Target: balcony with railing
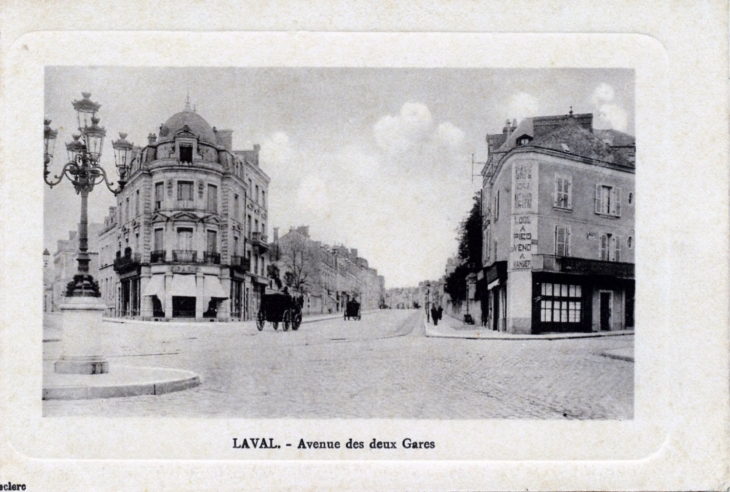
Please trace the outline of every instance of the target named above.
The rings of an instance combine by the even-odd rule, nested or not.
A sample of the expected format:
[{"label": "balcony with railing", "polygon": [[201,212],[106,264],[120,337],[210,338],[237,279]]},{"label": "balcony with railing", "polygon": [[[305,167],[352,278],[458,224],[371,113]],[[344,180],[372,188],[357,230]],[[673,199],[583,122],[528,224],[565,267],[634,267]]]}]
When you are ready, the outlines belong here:
[{"label": "balcony with railing", "polygon": [[262,251],[268,251],[268,240],[267,235],[262,232],[252,232],[251,239],[252,245],[258,248]]},{"label": "balcony with railing", "polygon": [[220,264],[221,260],[221,258],[220,253],[216,252],[211,252],[205,251],[203,254],[203,262],[206,263],[216,264]]},{"label": "balcony with railing", "polygon": [[153,250],[150,254],[150,262],[154,264],[155,263],[164,263],[166,260],[166,251],[164,250]]},{"label": "balcony with railing", "polygon": [[136,268],[140,265],[141,261],[141,255],[138,253],[128,253],[123,256],[117,256],[114,261],[114,270],[118,273],[125,272]]},{"label": "balcony with railing", "polygon": [[197,251],[191,250],[173,250],[173,257],[172,261],[178,263],[193,263],[197,262]]},{"label": "balcony with railing", "polygon": [[231,255],[231,266],[235,269],[241,272],[250,272],[251,268],[251,261],[250,257],[246,257],[238,255]]}]

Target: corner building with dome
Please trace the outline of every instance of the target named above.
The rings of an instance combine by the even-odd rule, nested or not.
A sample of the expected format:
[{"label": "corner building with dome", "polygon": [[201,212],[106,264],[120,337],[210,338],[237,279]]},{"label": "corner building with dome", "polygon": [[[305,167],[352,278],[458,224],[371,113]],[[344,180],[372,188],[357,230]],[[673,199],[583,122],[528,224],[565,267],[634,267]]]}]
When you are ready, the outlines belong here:
[{"label": "corner building with dome", "polygon": [[188,105],[185,110],[172,116],[160,127],[159,135],[149,134],[146,147],[135,148],[125,190],[117,196],[117,206],[111,208],[99,235],[100,257],[99,283],[109,316],[139,318],[144,320],[207,319],[223,321],[252,319],[257,311],[264,290],[270,281],[266,275],[268,177],[259,166],[259,145],[250,150],[232,150],[232,130],[217,130]]}]

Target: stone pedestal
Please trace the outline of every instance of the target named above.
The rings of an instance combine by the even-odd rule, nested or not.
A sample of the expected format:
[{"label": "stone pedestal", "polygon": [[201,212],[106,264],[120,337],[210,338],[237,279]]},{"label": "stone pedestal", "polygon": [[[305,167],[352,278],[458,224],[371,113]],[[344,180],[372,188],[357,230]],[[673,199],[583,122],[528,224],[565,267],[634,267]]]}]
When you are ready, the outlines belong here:
[{"label": "stone pedestal", "polygon": [[98,297],[68,297],[60,307],[62,314],[62,354],[59,360],[55,362],[54,372],[62,374],[103,374],[109,372],[109,363],[102,354],[102,346],[101,331],[102,316],[106,308],[105,304]]}]

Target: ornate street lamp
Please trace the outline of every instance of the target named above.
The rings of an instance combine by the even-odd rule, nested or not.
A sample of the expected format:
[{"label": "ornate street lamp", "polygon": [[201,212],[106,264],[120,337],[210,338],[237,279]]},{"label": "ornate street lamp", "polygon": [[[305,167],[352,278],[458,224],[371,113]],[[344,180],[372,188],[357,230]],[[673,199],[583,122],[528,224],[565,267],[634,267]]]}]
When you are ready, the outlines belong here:
[{"label": "ornate street lamp", "polygon": [[[114,195],[119,194],[124,188],[129,167],[129,160],[133,145],[126,141],[126,134],[120,134],[121,139],[113,142],[117,171],[120,177],[117,188],[108,178],[100,162],[106,130],[99,125],[99,119],[96,114],[101,105],[90,100],[91,94],[83,92],[83,99],[72,102],[77,115],[79,133],[72,136],[72,140],[66,144],[68,160],[59,174],[49,179],[50,172],[48,168],[52,161],[57,131],[50,127],[51,120],[44,119],[44,180],[52,188],[66,178],[71,182],[77,194],[81,194],[81,216],[79,226],[79,249],[77,257],[78,269],[72,280],[67,286],[66,292],[67,302],[64,309],[64,315],[70,312],[68,324],[64,320],[64,331],[68,327],[70,333],[66,333],[70,344],[76,343],[72,350],[76,354],[66,359],[77,359],[72,363],[56,363],[56,372],[97,374],[108,371],[108,363],[100,356],[85,354],[78,357],[79,352],[89,352],[83,346],[83,338],[96,336],[88,332],[89,329],[98,330],[92,322],[98,313],[99,323],[102,317],[97,311],[104,309],[103,304],[90,300],[84,304],[83,300],[71,302],[72,298],[97,298],[101,296],[98,285],[89,272],[88,235],[88,195],[96,185],[103,182]],[[84,323],[88,325],[85,331],[75,329]],[[91,351],[99,349],[95,345]]]}]

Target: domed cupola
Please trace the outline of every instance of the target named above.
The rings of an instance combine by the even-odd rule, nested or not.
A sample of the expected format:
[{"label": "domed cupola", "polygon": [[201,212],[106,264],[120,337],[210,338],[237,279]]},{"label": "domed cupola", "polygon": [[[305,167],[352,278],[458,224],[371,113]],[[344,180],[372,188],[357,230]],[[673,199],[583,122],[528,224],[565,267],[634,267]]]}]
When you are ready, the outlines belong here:
[{"label": "domed cupola", "polygon": [[217,145],[217,138],[210,124],[202,117],[194,111],[190,109],[189,99],[188,99],[184,110],[171,116],[160,128],[160,140],[172,140],[180,133],[193,134],[202,141],[213,145]]}]

